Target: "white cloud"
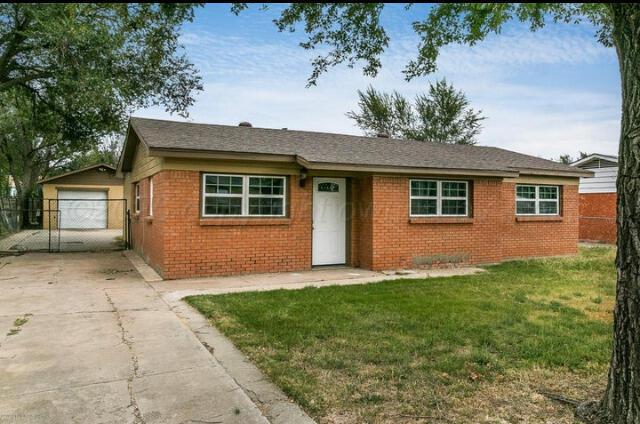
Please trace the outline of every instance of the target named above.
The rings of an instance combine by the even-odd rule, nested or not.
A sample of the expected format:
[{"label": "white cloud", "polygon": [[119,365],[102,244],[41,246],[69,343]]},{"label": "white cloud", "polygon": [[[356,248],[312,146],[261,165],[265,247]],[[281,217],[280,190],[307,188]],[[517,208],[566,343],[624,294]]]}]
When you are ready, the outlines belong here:
[{"label": "white cloud", "polygon": [[[574,154],[579,151],[617,153],[620,102],[618,92],[607,92],[588,83],[546,86],[534,78],[528,81],[518,77],[521,73],[549,66],[615,66],[614,53],[598,45],[587,31],[550,31],[534,33],[513,31],[490,39],[476,47],[454,46],[444,49],[439,62],[439,72],[429,79],[444,76],[458,88],[465,91],[476,109],[482,109],[487,118],[481,138],[481,144],[498,146],[544,157],[556,157],[564,153]],[[425,89],[426,79],[419,79],[406,83],[400,71],[417,50],[415,36],[401,36],[395,39],[383,61],[383,68],[376,79],[366,78],[358,70],[339,67],[322,76],[317,87],[304,88],[310,69],[309,61],[313,54],[303,50],[285,34],[268,39],[242,37],[203,31],[190,31],[182,37],[188,53],[203,75],[205,87],[191,113],[191,119],[200,122],[231,124],[246,120],[263,127],[302,129],[357,134],[361,133],[344,114],[357,106],[356,90],[365,88],[369,83],[382,90],[395,89],[411,97]],[[138,112],[142,116],[168,117],[157,109]]]}]

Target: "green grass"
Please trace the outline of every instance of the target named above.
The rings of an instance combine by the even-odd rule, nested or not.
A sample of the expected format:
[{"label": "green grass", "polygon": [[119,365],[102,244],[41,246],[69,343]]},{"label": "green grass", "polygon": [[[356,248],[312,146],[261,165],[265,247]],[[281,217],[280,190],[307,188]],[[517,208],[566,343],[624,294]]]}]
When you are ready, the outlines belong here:
[{"label": "green grass", "polygon": [[21,327],[28,322],[29,318],[33,314],[25,314],[24,316],[16,318],[14,321],[14,328],[12,328],[8,331],[7,336],[12,336],[17,334],[21,331]]},{"label": "green grass", "polygon": [[580,375],[601,372],[609,360],[611,310],[615,293],[614,251],[609,248],[588,248],[575,258],[521,261],[487,267],[487,272],[477,275],[420,280],[402,280],[366,285],[188,297],[187,301],[205,315],[278,385],[313,416],[322,421],[366,422],[393,421],[394,414],[421,416],[459,397],[469,395],[485,384],[511,373],[541,369]]}]

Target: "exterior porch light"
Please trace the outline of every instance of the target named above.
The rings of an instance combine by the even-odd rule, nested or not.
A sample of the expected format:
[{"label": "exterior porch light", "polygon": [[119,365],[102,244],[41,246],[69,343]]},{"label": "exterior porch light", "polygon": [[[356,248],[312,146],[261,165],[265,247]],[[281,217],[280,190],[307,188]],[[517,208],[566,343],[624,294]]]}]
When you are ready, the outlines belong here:
[{"label": "exterior porch light", "polygon": [[308,176],[308,171],[306,168],[302,168],[300,171],[299,180],[299,185],[302,189],[305,186],[306,180]]}]

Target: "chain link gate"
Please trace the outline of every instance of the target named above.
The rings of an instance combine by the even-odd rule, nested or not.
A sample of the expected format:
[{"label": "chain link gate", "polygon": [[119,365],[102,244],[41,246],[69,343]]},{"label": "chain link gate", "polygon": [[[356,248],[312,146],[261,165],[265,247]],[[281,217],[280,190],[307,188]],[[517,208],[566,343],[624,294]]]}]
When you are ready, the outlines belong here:
[{"label": "chain link gate", "polygon": [[126,199],[83,198],[59,199],[47,199],[47,208],[44,212],[43,224],[49,232],[49,252],[90,251],[123,250],[129,248],[129,224]]},{"label": "chain link gate", "polygon": [[36,199],[24,207],[14,202],[0,203],[0,241],[0,253],[43,252],[102,251],[128,249],[130,238],[130,225],[126,199],[109,199],[97,196],[93,198],[74,198]]}]

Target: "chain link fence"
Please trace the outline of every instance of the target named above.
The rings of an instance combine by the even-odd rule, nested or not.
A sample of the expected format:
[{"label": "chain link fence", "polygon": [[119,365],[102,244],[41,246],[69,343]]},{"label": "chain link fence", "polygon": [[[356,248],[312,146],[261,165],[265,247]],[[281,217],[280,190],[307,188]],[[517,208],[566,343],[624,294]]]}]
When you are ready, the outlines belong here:
[{"label": "chain link fence", "polygon": [[0,199],[0,252],[11,253],[37,251],[59,252],[78,251],[100,251],[125,249],[129,247],[129,224],[126,199],[85,198],[81,199],[36,199],[23,206],[19,205],[16,199]]}]

